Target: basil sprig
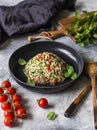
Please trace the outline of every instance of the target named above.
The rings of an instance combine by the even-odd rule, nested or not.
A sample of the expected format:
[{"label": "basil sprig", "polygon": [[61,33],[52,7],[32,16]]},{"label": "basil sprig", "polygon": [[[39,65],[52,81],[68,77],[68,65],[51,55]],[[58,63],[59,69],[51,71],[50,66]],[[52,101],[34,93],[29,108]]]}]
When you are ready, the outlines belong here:
[{"label": "basil sprig", "polygon": [[74,70],[73,66],[69,65],[68,65],[64,74],[65,79],[66,78],[70,77],[71,80],[75,80],[76,79],[78,75],[77,74]]}]

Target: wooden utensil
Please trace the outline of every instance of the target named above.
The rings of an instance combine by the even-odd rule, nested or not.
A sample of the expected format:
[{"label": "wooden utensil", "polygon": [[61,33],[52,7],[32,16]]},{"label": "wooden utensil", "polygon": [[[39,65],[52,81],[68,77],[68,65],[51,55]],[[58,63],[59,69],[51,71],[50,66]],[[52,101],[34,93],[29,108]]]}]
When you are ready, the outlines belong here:
[{"label": "wooden utensil", "polygon": [[86,86],[80,93],[73,101],[70,105],[66,110],[64,114],[67,118],[68,117],[72,116],[72,114],[73,114],[80,103],[84,98],[91,87],[91,83],[89,82]]},{"label": "wooden utensil", "polygon": [[[70,36],[74,42],[75,40],[76,42],[76,39],[68,34],[67,30],[65,30],[71,27],[72,20],[73,21],[75,17],[76,16],[71,16],[73,17],[64,18],[58,21],[59,26],[60,24],[61,29],[59,30],[44,32],[41,33],[37,36],[28,36],[28,42],[31,42],[38,39],[42,38],[48,40],[52,40],[61,36]],[[85,16],[83,15],[85,14],[81,14],[81,17]],[[89,12],[91,13],[95,12],[94,10],[93,12]]]},{"label": "wooden utensil", "polygon": [[88,62],[87,64],[86,62],[85,68],[86,72],[89,76],[91,80],[92,88],[93,104],[94,114],[94,122],[96,130],[97,128],[97,97],[96,88],[96,84],[97,70],[97,62]]}]

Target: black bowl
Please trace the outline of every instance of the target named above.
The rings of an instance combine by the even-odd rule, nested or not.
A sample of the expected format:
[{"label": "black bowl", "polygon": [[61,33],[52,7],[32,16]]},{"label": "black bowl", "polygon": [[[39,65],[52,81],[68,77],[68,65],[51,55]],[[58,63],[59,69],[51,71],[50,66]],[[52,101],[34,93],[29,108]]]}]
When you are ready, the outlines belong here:
[{"label": "black bowl", "polygon": [[[16,50],[11,56],[9,60],[9,69],[12,76],[16,81],[19,84],[24,87],[31,89],[31,91],[34,91],[42,93],[51,93],[60,91],[65,89],[70,86],[78,79],[81,74],[83,70],[84,64],[83,60],[80,54],[75,50],[68,46],[64,45],[64,43],[57,42],[51,41],[43,41],[39,42],[35,42],[30,44],[28,44]],[[18,64],[18,59],[21,58],[25,59],[27,61],[33,57],[37,54],[43,52],[46,51],[51,52],[57,55],[69,64],[71,64],[74,68],[75,70],[78,74],[78,78],[75,80],[66,79],[63,83],[60,83],[53,86],[49,85],[43,85],[31,86],[26,83],[27,82],[27,78],[23,72],[23,69],[24,67]]]}]

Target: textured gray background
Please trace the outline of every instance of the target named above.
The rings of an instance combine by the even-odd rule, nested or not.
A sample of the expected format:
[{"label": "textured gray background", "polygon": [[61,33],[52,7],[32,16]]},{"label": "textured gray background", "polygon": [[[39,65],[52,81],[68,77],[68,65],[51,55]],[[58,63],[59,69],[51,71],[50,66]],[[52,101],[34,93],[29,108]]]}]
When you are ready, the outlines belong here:
[{"label": "textured gray background", "polygon": [[[12,130],[21,130],[19,129],[26,130],[75,130],[94,130],[93,110],[92,103],[92,96],[91,91],[87,96],[87,97],[84,101],[79,108],[77,112],[72,118],[68,118],[64,117],[64,112],[69,105],[76,96],[82,89],[86,85],[88,81],[87,76],[86,78],[83,74],[80,78],[72,87],[65,91],[53,94],[41,94],[30,91],[24,88],[17,84],[11,76],[10,76],[8,68],[8,64],[9,58],[14,51],[20,47],[27,44],[27,38],[28,34],[26,34],[21,36],[12,38],[10,39],[6,42],[0,48],[0,82],[2,82],[2,80],[7,79],[9,78],[12,83],[17,90],[17,92],[22,94],[23,98],[23,103],[27,109],[28,117],[27,119],[23,121],[19,120],[20,125],[15,126],[17,127],[12,128]],[[62,37],[55,40],[63,43],[74,48],[81,54],[84,59],[85,60],[92,61],[97,60],[97,46],[91,44],[83,48],[79,47],[79,45],[77,45],[68,37]],[[97,10],[97,0],[77,0],[76,7],[76,9],[80,11],[82,14],[82,10],[93,11],[93,10]],[[42,97],[46,97],[47,98],[49,102],[53,107],[46,109],[42,109],[38,107],[36,101],[38,99]],[[49,121],[46,119],[46,115],[51,111],[55,111],[58,115],[58,117],[53,121]],[[0,5],[12,5],[16,4],[22,0],[0,0]],[[3,112],[0,108],[0,130],[8,130],[11,129],[6,127],[3,125],[4,115],[3,117]],[[59,16],[57,16],[56,20],[60,18],[68,16],[68,17],[74,15],[74,12],[63,11]]]}]

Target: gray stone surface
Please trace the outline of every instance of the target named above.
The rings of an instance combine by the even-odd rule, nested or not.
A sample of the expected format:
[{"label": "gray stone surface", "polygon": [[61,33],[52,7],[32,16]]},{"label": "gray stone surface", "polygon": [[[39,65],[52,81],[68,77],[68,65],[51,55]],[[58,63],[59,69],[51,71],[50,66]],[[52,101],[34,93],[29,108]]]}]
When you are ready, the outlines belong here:
[{"label": "gray stone surface", "polygon": [[[94,120],[93,113],[92,100],[92,96],[91,92],[87,95],[86,99],[81,104],[75,115],[71,118],[68,118],[64,117],[64,112],[68,106],[69,106],[72,101],[79,93],[82,89],[87,84],[88,80],[87,76],[82,75],[76,83],[70,88],[62,92],[57,93],[53,94],[42,94],[33,92],[26,89],[17,84],[11,76],[10,76],[8,68],[8,64],[9,58],[14,51],[20,47],[26,44],[27,44],[27,38],[28,34],[26,34],[21,36],[12,38],[10,39],[6,42],[0,48],[0,82],[3,82],[1,81],[9,78],[13,85],[17,90],[17,92],[22,94],[23,100],[24,98],[23,103],[27,110],[28,117],[26,120],[20,121],[22,120],[19,121],[20,125],[16,125],[18,126],[12,128],[12,130],[21,130],[19,129],[26,130],[94,130]],[[97,46],[92,44],[90,44],[87,46],[83,48],[79,47],[79,45],[77,45],[68,37],[62,37],[57,39],[54,41],[65,42],[63,43],[74,48],[81,54],[84,59],[84,60],[93,61],[97,61]],[[97,0],[77,0],[76,7],[76,9],[80,11],[82,14],[82,10],[92,11],[97,10]],[[46,97],[51,105],[53,105],[53,107],[47,109],[43,109],[39,108],[36,102],[37,98],[38,99],[42,97]],[[0,0],[0,5],[13,5],[21,1],[22,0]],[[58,117],[53,121],[48,121],[46,117],[49,112],[52,112],[50,111],[55,111],[58,115]],[[8,130],[11,129],[6,127],[3,125],[4,115],[3,117],[3,112],[0,108],[0,130]],[[68,13],[68,17],[74,15],[74,12],[63,11],[63,12],[58,18],[59,20],[59,17],[66,17]]]}]

